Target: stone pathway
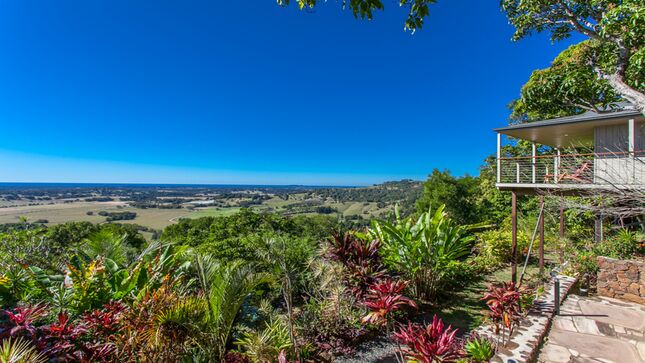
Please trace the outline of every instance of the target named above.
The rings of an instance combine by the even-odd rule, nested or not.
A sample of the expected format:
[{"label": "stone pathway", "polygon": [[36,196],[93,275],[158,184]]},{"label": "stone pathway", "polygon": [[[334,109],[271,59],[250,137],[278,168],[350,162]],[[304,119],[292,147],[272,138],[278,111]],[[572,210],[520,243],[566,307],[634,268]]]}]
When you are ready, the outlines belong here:
[{"label": "stone pathway", "polygon": [[645,305],[641,305],[605,297],[582,297],[575,295],[570,295],[561,307],[560,314],[554,318],[552,327],[547,339],[538,357],[538,362],[543,363],[645,363]]}]

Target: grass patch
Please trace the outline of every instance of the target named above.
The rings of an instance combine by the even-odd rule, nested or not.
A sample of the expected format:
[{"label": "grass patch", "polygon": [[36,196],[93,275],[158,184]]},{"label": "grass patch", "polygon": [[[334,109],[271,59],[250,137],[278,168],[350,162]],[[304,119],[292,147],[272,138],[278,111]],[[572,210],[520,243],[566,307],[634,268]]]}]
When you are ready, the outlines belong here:
[{"label": "grass patch", "polygon": [[242,209],[239,207],[228,207],[224,208],[218,207],[213,207],[215,208],[200,209],[190,213],[184,216],[188,218],[195,219],[205,217],[212,217],[229,216],[234,214],[240,211]]},{"label": "grass patch", "polygon": [[[510,281],[511,277],[511,267],[510,265],[493,272],[471,283],[463,289],[459,291],[452,292],[437,305],[433,307],[429,307],[413,318],[418,322],[431,322],[434,314],[438,315],[447,324],[451,325],[459,330],[458,334],[462,335],[476,328],[484,323],[487,309],[485,302],[481,300],[489,284]],[[538,280],[538,275],[539,269],[537,264],[528,264],[524,280],[523,285],[527,285]],[[518,279],[521,272],[522,265],[518,265]]]}]

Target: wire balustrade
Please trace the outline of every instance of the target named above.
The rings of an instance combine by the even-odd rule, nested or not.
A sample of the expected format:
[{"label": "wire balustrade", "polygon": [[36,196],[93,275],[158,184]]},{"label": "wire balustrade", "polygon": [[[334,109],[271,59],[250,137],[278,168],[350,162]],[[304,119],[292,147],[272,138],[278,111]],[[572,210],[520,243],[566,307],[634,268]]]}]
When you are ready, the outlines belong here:
[{"label": "wire balustrade", "polygon": [[631,152],[617,152],[577,154],[548,155],[513,157],[505,157],[499,158],[499,164],[498,183],[502,184],[591,185],[641,185],[645,184],[645,150]]}]

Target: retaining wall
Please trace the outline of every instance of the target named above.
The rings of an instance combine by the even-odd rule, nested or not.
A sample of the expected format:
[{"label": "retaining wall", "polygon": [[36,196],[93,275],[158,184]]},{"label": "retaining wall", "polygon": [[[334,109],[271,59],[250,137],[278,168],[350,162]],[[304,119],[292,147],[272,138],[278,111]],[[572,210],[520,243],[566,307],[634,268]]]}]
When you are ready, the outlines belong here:
[{"label": "retaining wall", "polygon": [[645,304],[645,262],[634,260],[620,260],[601,256],[597,258],[600,269],[597,275],[597,289],[598,295],[614,298],[627,300],[636,303]]}]

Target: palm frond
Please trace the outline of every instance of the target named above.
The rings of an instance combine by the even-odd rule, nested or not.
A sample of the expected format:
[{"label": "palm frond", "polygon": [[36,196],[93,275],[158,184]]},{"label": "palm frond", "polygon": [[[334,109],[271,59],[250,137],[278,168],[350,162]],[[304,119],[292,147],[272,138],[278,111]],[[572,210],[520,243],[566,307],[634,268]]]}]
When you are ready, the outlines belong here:
[{"label": "palm frond", "polygon": [[43,363],[47,362],[46,356],[36,351],[35,347],[33,346],[27,341],[20,338],[14,340],[10,337],[9,339],[3,340],[0,346],[0,363]]},{"label": "palm frond", "polygon": [[204,292],[208,311],[206,319],[206,326],[215,337],[215,345],[216,354],[221,358],[224,353],[235,320],[242,305],[248,296],[261,284],[271,281],[270,275],[262,273],[257,273],[251,265],[238,260],[228,264],[223,264],[209,256],[197,256],[196,265],[200,283]]}]

